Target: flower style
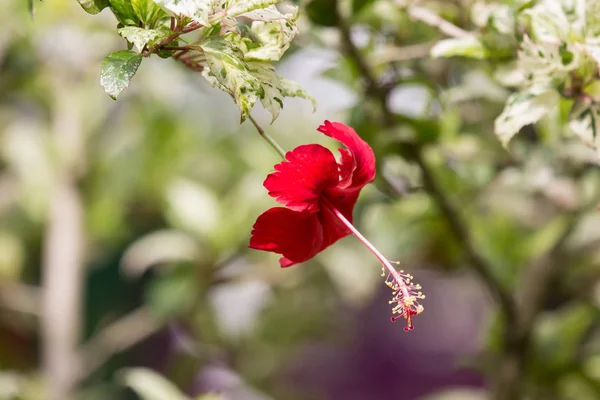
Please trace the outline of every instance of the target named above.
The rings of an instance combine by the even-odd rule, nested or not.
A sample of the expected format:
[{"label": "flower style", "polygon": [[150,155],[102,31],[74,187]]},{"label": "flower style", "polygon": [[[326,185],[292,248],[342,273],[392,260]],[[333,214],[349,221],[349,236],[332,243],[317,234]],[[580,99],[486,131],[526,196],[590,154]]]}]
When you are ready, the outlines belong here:
[{"label": "flower style", "polygon": [[350,127],[338,122],[325,121],[318,131],[341,142],[347,148],[340,148],[340,161],[336,161],[335,156],[326,148],[317,144],[302,145],[287,153],[284,161],[275,166],[275,171],[267,176],[264,185],[272,197],[285,206],[271,208],[259,216],[253,227],[249,248],[281,254],[280,267],[289,267],[308,260],[343,237],[354,234],[379,260],[388,273],[386,283],[394,291],[391,303],[396,304],[392,310],[397,315],[392,321],[403,316],[406,320],[405,330],[412,330],[412,317],[423,311],[423,307],[417,301],[425,297],[418,291],[421,287],[410,282],[412,277],[397,271],[391,264],[352,224],[352,213],[361,189],[375,179],[375,158],[372,148]]}]

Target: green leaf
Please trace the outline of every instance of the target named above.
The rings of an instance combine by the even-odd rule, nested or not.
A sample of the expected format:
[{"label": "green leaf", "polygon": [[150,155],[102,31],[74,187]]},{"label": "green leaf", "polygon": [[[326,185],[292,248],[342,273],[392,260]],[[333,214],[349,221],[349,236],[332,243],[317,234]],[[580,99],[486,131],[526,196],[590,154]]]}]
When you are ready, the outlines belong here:
[{"label": "green leaf", "polygon": [[198,288],[188,272],[189,270],[176,269],[168,275],[152,281],[148,288],[147,295],[148,297],[146,301],[153,315],[158,319],[168,319],[178,315],[182,315],[188,312],[193,306]]},{"label": "green leaf", "polygon": [[568,125],[571,131],[577,135],[585,144],[597,150],[600,150],[600,105],[593,103],[586,98],[579,98],[573,105],[570,113]]},{"label": "green leaf", "polygon": [[83,9],[90,14],[97,14],[105,8],[109,6],[109,1],[107,0],[78,0],[78,2]]},{"label": "green leaf", "polygon": [[134,11],[139,20],[146,26],[150,27],[154,27],[156,22],[158,22],[161,18],[166,17],[166,13],[152,0],[131,0],[131,4]]},{"label": "green leaf", "polygon": [[545,87],[534,87],[525,91],[516,93],[510,96],[501,115],[495,121],[495,132],[505,147],[512,137],[524,126],[535,123],[552,110],[558,104],[560,97],[558,93],[554,89]]},{"label": "green leaf", "polygon": [[123,28],[118,29],[117,32],[123,37],[136,46],[139,51],[142,51],[144,47],[147,43],[152,42],[156,40],[161,38],[168,37],[171,32],[166,29],[145,29],[137,27],[132,26],[128,26]]},{"label": "green leaf", "polygon": [[312,0],[306,7],[306,13],[311,21],[316,24],[323,26],[332,27],[337,26],[338,22],[338,18],[337,16],[335,0]]},{"label": "green leaf", "polygon": [[202,42],[199,46],[203,49],[206,59],[206,63],[208,67],[204,69],[202,73],[212,86],[217,87],[233,96],[235,102],[241,110],[241,122],[245,120],[256,101],[260,98],[264,97],[264,90],[257,78],[252,75],[243,59],[243,54],[224,39],[220,37],[212,37]]},{"label": "green leaf", "polygon": [[101,84],[108,95],[115,100],[122,90],[129,86],[131,80],[135,74],[142,60],[141,55],[129,50],[122,50],[110,54],[103,60],[101,68]]},{"label": "green leaf", "polygon": [[139,23],[139,19],[135,13],[130,0],[110,0],[110,6],[112,11],[119,21],[125,25],[136,25]]},{"label": "green leaf", "polygon": [[285,97],[298,97],[309,100],[313,107],[313,112],[315,112],[317,107],[317,103],[315,99],[303,88],[295,82],[282,77],[280,77],[279,84],[278,88]]},{"label": "green leaf", "polygon": [[600,40],[600,0],[586,0],[585,4],[586,8],[585,13],[585,22],[586,36],[589,38],[594,38],[596,42]]},{"label": "green leaf", "polygon": [[477,59],[486,59],[490,54],[486,47],[475,37],[465,37],[463,38],[454,38],[442,40],[436,43],[436,44],[431,50],[431,57],[445,57],[460,56]]},{"label": "green leaf", "polygon": [[189,400],[189,398],[172,383],[163,376],[152,370],[145,368],[130,368],[122,371],[121,378],[125,385],[132,389],[144,400]]},{"label": "green leaf", "polygon": [[316,110],[316,100],[311,96],[301,87],[296,83],[290,80],[278,76],[271,64],[262,62],[249,62],[248,64],[253,75],[259,79],[264,89],[264,95],[261,99],[261,103],[265,109],[271,113],[273,121],[278,118],[280,112],[283,107],[283,97],[300,97],[311,101],[313,107],[313,111]]},{"label": "green leaf", "polygon": [[347,57],[340,57],[332,67],[323,71],[322,76],[339,82],[353,89],[357,88],[357,86],[360,82],[360,73],[357,68],[355,64]]},{"label": "green leaf", "polygon": [[564,215],[559,215],[548,222],[535,231],[528,235],[519,243],[519,247],[523,249],[523,252],[527,255],[530,260],[535,260],[547,253],[552,248],[565,232],[567,227],[569,218]]},{"label": "green leaf", "polygon": [[597,316],[596,310],[586,304],[572,303],[554,312],[541,314],[533,332],[535,357],[531,357],[535,363],[531,368],[552,373],[558,373],[568,367],[574,361],[573,356],[582,342],[584,336]]},{"label": "green leaf", "polygon": [[374,0],[352,0],[352,11],[353,15],[359,14],[367,5],[374,3]]}]

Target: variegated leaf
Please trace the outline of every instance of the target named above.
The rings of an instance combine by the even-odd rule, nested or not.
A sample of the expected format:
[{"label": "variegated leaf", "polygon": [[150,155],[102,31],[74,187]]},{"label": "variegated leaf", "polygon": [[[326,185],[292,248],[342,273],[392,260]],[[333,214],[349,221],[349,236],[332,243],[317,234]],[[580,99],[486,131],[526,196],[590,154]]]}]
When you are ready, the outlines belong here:
[{"label": "variegated leaf", "polygon": [[586,38],[588,42],[596,44],[600,44],[600,0],[586,0],[585,18],[585,22]]},{"label": "variegated leaf", "polygon": [[563,82],[572,70],[576,69],[580,60],[579,55],[582,53],[576,49],[571,49],[561,45],[553,43],[535,42],[529,37],[525,35],[522,40],[519,55],[519,65],[522,69],[532,85],[538,86],[559,84]]},{"label": "variegated leaf", "polygon": [[271,113],[273,122],[278,117],[280,112],[283,107],[283,97],[299,97],[310,100],[315,110],[316,108],[316,103],[315,99],[296,83],[290,80],[278,76],[271,64],[264,62],[249,62],[248,64],[253,75],[259,79],[264,89],[264,95],[261,99],[261,103],[265,109]]},{"label": "variegated leaf", "polygon": [[[233,0],[229,1],[229,5],[227,14],[231,16],[237,16],[257,10],[269,8],[270,9],[277,9],[274,7],[270,7],[272,6],[281,0]],[[282,17],[284,16],[280,13],[279,13]]]},{"label": "variegated leaf", "polygon": [[483,59],[489,56],[488,52],[484,45],[475,37],[466,37],[462,38],[454,38],[442,40],[436,43],[436,44],[431,50],[431,57],[443,57],[460,56],[478,59]]},{"label": "variegated leaf", "polygon": [[225,10],[226,0],[153,0],[168,13],[172,15],[179,15],[191,18],[200,23],[206,26],[210,26],[217,22],[221,17],[225,16]]},{"label": "variegated leaf", "polygon": [[574,133],[587,145],[597,150],[600,148],[600,105],[585,98],[583,99],[578,99],[573,106],[569,118],[569,128]]},{"label": "variegated leaf", "polygon": [[142,51],[146,44],[160,38],[169,37],[170,31],[166,29],[145,29],[137,27],[131,26],[125,26],[127,27],[120,28],[117,32],[123,37],[135,45],[138,51]]},{"label": "variegated leaf", "polygon": [[249,50],[244,57],[249,60],[272,61],[278,61],[285,52],[290,46],[292,40],[298,32],[296,25],[291,21],[283,20],[269,22],[259,21],[253,21],[251,28],[251,32],[259,39],[260,46]]},{"label": "variegated leaf", "polygon": [[557,44],[567,41],[572,28],[573,28],[562,5],[560,0],[543,0],[533,7],[525,10],[522,14],[529,28],[530,35],[534,40]]},{"label": "variegated leaf", "polygon": [[207,67],[203,70],[202,74],[212,85],[232,95],[241,112],[241,120],[244,121],[257,100],[264,97],[264,91],[263,87],[257,78],[252,74],[243,58],[242,52],[235,48],[227,41],[220,37],[212,37],[202,42],[199,46],[203,49],[206,60]]},{"label": "variegated leaf", "polygon": [[504,109],[500,116],[495,120],[495,132],[505,147],[512,137],[523,127],[538,121],[552,110],[558,103],[560,96],[553,88],[541,87],[533,87],[528,90],[511,95],[508,99]]}]

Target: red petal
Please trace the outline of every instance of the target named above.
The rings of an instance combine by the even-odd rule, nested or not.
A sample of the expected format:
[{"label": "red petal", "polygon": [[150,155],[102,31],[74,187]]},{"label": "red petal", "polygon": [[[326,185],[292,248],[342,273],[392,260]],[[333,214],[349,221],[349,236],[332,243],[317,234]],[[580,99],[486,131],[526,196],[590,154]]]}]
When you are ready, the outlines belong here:
[{"label": "red petal", "polygon": [[309,260],[323,248],[323,228],[316,213],[298,212],[277,206],[268,210],[259,216],[253,227],[249,247],[254,249],[268,251],[283,255],[279,262],[282,267],[286,267]]},{"label": "red petal", "polygon": [[299,146],[285,155],[287,160],[274,166],[276,171],[268,175],[264,185],[272,196],[280,203],[295,211],[317,212],[319,208],[319,197],[326,188],[333,187],[338,184],[339,178],[338,167],[334,156],[327,148],[316,144]]},{"label": "red petal", "polygon": [[281,257],[279,261],[280,263],[281,268],[286,268],[292,266],[296,264],[296,262],[290,260],[285,257]]},{"label": "red petal", "polygon": [[[352,182],[352,186],[359,186],[361,187],[374,180],[375,176],[375,157],[372,149],[365,141],[360,138],[353,128],[338,122],[325,121],[324,124],[318,127],[318,131],[341,142],[351,151],[356,167],[354,171]],[[341,161],[345,164],[349,162],[347,158],[343,156]],[[344,171],[353,167],[343,164]]]},{"label": "red petal", "polygon": [[342,148],[338,149],[341,154],[340,162],[338,166],[339,170],[340,177],[340,181],[336,187],[344,189],[352,185],[352,180],[354,171],[356,168],[356,163],[352,154],[349,150]]},{"label": "red petal", "polygon": [[[323,241],[322,250],[331,245],[340,239],[350,234],[350,231],[328,207],[322,207],[322,208],[318,215],[323,227]],[[352,223],[352,211],[358,195],[358,190],[353,198],[349,198],[347,202],[343,204],[341,203],[336,204],[332,201],[333,205]]]}]

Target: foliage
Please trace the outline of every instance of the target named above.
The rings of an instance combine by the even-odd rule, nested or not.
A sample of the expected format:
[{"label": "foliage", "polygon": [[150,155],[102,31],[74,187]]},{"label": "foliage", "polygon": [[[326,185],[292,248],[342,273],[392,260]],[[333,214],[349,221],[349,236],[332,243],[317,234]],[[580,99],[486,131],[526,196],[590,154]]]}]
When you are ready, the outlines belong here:
[{"label": "foliage", "polygon": [[[592,15],[600,8],[600,2],[595,0],[571,1],[544,0],[536,2],[517,2],[512,7],[498,3],[486,4],[479,2],[473,8],[473,21],[482,28],[479,37],[470,35],[463,38],[442,40],[432,50],[432,56],[461,56],[475,58],[500,58],[507,52],[506,48],[497,48],[496,43],[512,43],[514,47],[507,51],[516,55],[516,62],[510,67],[513,71],[503,71],[511,76],[518,76],[518,81],[504,82],[510,86],[520,87],[520,92],[511,96],[507,101],[503,112],[496,120],[495,131],[504,145],[523,127],[536,122],[556,109],[563,98],[573,103],[568,124],[571,132],[579,136],[582,141],[598,150],[595,121],[595,99],[597,93],[600,57],[599,44],[600,21]],[[489,38],[490,31],[500,37],[490,44]]]},{"label": "foliage", "polygon": [[[274,6],[280,0],[258,0],[254,1],[234,0],[135,0],[131,2],[122,0],[112,0],[109,7],[119,21],[118,33],[137,48],[140,54],[137,58],[130,56],[135,68],[118,66],[115,58],[121,58],[126,53],[112,54],[105,59],[101,83],[107,93],[114,99],[131,81],[142,58],[157,54],[162,57],[168,56],[182,62],[191,69],[200,71],[210,84],[231,95],[241,111],[241,121],[245,120],[258,99],[276,120],[283,105],[282,97],[293,97],[298,96],[315,101],[305,91],[298,87],[291,92],[288,87],[295,84],[286,82],[276,74],[270,62],[279,60],[288,48],[298,31],[296,25],[297,9],[291,5],[288,12],[282,12]],[[87,12],[96,14],[103,4],[80,3]],[[192,32],[199,33],[194,39],[188,38]]]}]

